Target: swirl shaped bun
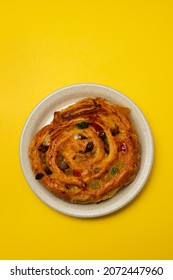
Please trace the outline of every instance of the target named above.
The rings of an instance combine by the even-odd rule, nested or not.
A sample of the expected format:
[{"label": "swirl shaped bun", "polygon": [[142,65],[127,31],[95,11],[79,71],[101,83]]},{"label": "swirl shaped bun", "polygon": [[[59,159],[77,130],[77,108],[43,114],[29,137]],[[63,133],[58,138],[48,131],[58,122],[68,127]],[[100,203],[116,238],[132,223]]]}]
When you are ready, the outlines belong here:
[{"label": "swirl shaped bun", "polygon": [[97,97],[95,98],[86,98],[60,111],[54,112],[54,117],[52,122],[41,129],[33,138],[29,148],[29,156],[32,169],[36,179],[55,195],[64,200],[71,203],[80,203],[82,204],[99,202],[110,198],[116,194],[118,190],[132,182],[136,176],[140,165],[140,146],[135,129],[130,118],[130,109],[114,104],[102,98]]}]

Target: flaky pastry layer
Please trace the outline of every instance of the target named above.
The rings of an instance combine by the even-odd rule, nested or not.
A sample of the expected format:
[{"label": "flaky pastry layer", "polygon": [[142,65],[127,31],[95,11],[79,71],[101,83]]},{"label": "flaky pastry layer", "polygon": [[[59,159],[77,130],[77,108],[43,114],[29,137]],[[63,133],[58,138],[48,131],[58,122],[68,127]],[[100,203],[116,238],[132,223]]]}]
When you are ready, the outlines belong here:
[{"label": "flaky pastry layer", "polygon": [[60,111],[54,113],[53,121],[38,131],[32,140],[29,149],[29,156],[32,169],[36,179],[50,191],[61,199],[71,203],[79,203],[83,204],[99,202],[110,198],[116,194],[118,190],[132,182],[136,176],[140,165],[140,146],[135,129],[130,118],[130,109],[112,103],[102,98],[97,97],[95,98],[86,98]]}]

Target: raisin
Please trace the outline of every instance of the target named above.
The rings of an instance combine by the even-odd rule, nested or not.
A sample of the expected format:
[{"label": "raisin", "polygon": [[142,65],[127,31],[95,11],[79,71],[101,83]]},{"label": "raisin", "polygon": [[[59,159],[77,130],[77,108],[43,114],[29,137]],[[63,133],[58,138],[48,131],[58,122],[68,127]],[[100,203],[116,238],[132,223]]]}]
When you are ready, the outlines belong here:
[{"label": "raisin", "polygon": [[36,180],[40,180],[44,175],[43,173],[39,173],[37,174],[36,174],[35,178]]},{"label": "raisin", "polygon": [[93,142],[88,142],[88,144],[87,144],[85,149],[85,153],[89,152],[93,150],[94,146]]},{"label": "raisin", "polygon": [[38,147],[38,150],[41,152],[46,152],[48,150],[49,146],[42,144]]},{"label": "raisin", "polygon": [[51,175],[52,173],[52,171],[48,168],[50,167],[46,167],[45,169],[45,173],[48,175]]},{"label": "raisin", "polygon": [[104,149],[107,154],[109,154],[110,148],[109,150],[109,145],[106,141],[104,144]]},{"label": "raisin", "polygon": [[117,125],[115,127],[110,129],[112,136],[115,136],[119,134],[120,133],[119,128]]},{"label": "raisin", "polygon": [[104,131],[100,131],[99,135],[99,139],[100,137],[103,141],[104,139],[105,141],[106,135]]}]

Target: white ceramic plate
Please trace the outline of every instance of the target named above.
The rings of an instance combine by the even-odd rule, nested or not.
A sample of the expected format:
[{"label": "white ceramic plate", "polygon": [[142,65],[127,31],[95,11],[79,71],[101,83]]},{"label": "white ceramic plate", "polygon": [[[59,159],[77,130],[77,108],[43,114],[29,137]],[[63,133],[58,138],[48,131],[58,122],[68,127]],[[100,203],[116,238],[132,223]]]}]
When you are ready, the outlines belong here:
[{"label": "white ceramic plate", "polygon": [[[113,89],[105,86],[94,84],[78,84],[76,85],[72,85],[58,90],[49,95],[39,103],[29,116],[22,132],[20,144],[20,159],[23,172],[28,183],[36,195],[45,203],[54,209],[62,213],[73,216],[86,218],[97,217],[109,214],[121,208],[127,204],[140,192],[148,178],[153,162],[153,142],[151,132],[148,124],[144,116],[137,106],[127,97]],[[142,152],[140,169],[134,181],[126,187],[122,189],[112,198],[106,201],[96,204],[83,205],[67,203],[57,197],[50,192],[36,180],[32,172],[28,156],[28,147],[32,138],[38,130],[53,119],[53,113],[74,103],[81,99],[88,97],[94,97],[97,96],[108,99],[110,102],[129,107],[131,110],[131,116],[138,134]]]}]

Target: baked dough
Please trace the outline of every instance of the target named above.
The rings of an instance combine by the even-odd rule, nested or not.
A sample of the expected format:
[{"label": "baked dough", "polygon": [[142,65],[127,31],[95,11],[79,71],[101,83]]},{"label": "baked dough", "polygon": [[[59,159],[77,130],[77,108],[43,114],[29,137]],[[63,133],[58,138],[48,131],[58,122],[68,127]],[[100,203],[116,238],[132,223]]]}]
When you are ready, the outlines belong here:
[{"label": "baked dough", "polygon": [[61,199],[71,203],[80,203],[82,204],[99,202],[110,198],[116,194],[118,190],[132,182],[136,176],[140,165],[140,146],[135,129],[130,118],[130,111],[128,108],[113,104],[103,98],[97,97],[95,98],[86,98],[81,100],[65,109],[54,113],[53,121],[37,132],[32,141],[29,148],[29,156],[32,169],[36,179],[50,191]]}]

